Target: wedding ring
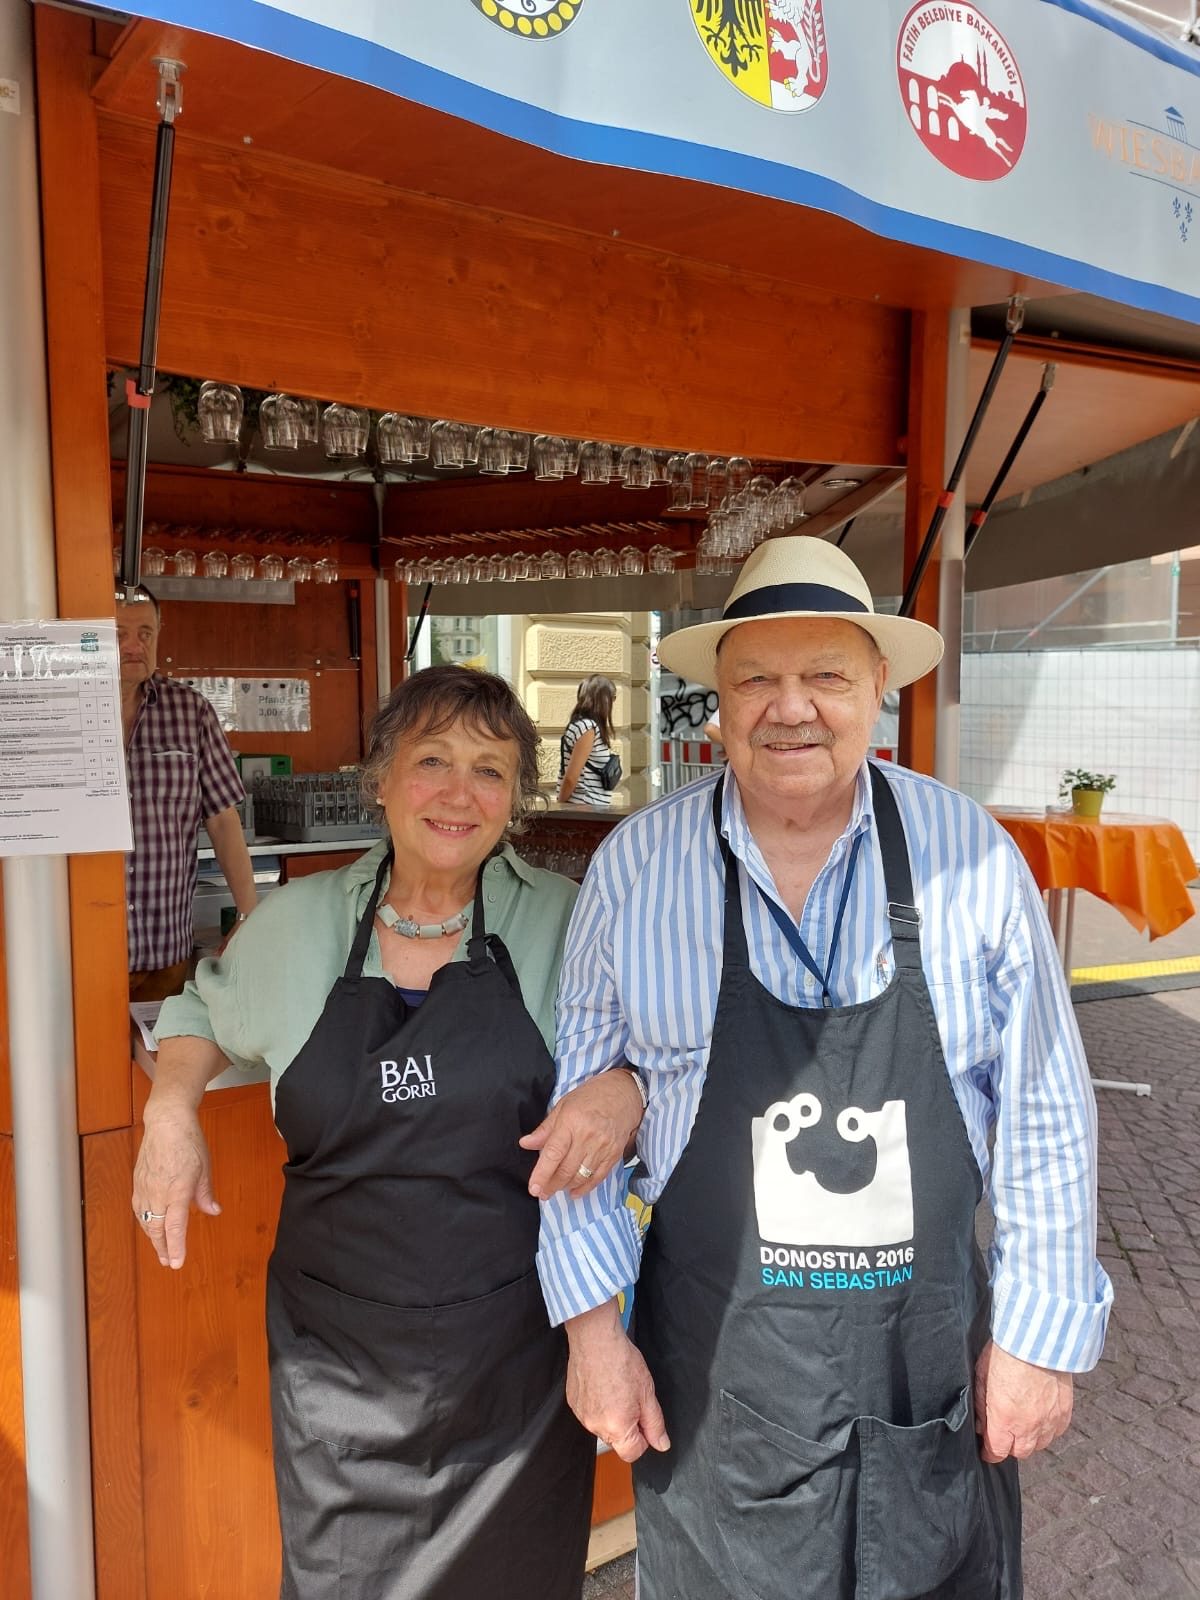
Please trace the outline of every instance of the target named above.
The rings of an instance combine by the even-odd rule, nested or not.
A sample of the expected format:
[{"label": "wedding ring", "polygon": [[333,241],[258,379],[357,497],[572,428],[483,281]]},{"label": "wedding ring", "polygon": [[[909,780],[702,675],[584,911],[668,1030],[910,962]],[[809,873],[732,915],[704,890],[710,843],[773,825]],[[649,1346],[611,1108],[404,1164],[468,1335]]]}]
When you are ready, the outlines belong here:
[{"label": "wedding ring", "polygon": [[140,1220],[143,1224],[147,1224],[152,1220],[163,1220],[167,1213],[155,1213],[149,1210],[145,1210],[140,1213]]},{"label": "wedding ring", "polygon": [[585,1165],[580,1165],[577,1170],[577,1176],[587,1181],[593,1176],[593,1170]]}]

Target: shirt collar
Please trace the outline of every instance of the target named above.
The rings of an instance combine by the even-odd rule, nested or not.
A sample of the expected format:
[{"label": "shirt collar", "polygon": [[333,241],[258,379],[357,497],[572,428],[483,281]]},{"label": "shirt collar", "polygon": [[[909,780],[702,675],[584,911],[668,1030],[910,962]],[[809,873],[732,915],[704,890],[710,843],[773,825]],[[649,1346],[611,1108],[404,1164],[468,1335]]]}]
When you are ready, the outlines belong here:
[{"label": "shirt collar", "polygon": [[[382,839],[358,859],[345,869],[344,890],[348,894],[358,891],[364,883],[373,883],[388,846],[388,840]],[[535,884],[534,870],[517,854],[510,843],[505,842],[497,855],[486,864],[485,871],[493,874],[508,871],[523,882],[531,886]]]},{"label": "shirt collar", "polygon": [[[721,831],[735,856],[750,865],[759,865],[762,873],[769,881],[769,874],[746,818],[742,798],[732,769],[727,767],[722,803]],[[856,836],[870,831],[874,822],[873,799],[867,763],[865,759],[855,778],[855,795],[850,818],[830,853],[830,859],[847,848]]]}]

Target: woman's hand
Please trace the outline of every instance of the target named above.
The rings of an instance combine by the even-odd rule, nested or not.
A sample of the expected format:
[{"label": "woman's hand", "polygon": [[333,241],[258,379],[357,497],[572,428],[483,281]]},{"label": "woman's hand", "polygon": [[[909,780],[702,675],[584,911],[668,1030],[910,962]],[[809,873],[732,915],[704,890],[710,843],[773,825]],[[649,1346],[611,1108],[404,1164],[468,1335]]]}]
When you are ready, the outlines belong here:
[{"label": "woman's hand", "polygon": [[190,1209],[192,1205],[209,1215],[219,1216],[221,1209],[212,1192],[210,1157],[198,1117],[193,1111],[173,1108],[159,1117],[147,1117],[143,1139],[134,1172],[132,1206],[162,1265],[178,1270],[184,1264]]},{"label": "woman's hand", "polygon": [[209,1215],[219,1215],[221,1209],[213,1194],[208,1147],[199,1123],[198,1110],[206,1085],[228,1065],[220,1049],[212,1040],[193,1035],[162,1039],[157,1056],[154,1087],[145,1108],[143,1138],[134,1172],[132,1208],[163,1265],[177,1269],[184,1265],[189,1214],[192,1204]]},{"label": "woman's hand", "polygon": [[541,1201],[566,1188],[575,1199],[592,1192],[629,1153],[643,1115],[642,1099],[629,1069],[615,1068],[600,1073],[566,1093],[537,1128],[519,1140],[522,1149],[539,1151],[539,1157],[529,1180],[529,1193]]}]

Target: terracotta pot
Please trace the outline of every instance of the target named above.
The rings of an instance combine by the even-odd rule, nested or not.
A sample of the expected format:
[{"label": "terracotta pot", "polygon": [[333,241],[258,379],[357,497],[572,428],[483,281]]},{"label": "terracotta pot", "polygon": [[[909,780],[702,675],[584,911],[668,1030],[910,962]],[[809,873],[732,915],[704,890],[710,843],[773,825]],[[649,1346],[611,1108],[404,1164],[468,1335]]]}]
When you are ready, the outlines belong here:
[{"label": "terracotta pot", "polygon": [[1100,790],[1081,788],[1073,788],[1071,792],[1073,813],[1078,816],[1097,820],[1100,815],[1105,793]]}]

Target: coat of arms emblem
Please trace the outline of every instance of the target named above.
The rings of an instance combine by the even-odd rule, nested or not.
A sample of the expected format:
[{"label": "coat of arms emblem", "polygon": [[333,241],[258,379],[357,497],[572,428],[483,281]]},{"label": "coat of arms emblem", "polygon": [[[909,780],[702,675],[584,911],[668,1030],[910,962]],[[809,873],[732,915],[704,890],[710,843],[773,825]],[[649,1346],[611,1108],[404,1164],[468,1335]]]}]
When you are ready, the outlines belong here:
[{"label": "coat of arms emblem", "polygon": [[1024,145],[1027,128],[1027,107],[1023,79],[1008,43],[982,13],[922,0],[910,10],[901,28],[897,48],[899,86],[911,126],[932,155],[958,176],[983,181],[1004,177],[1016,165]]},{"label": "coat of arms emblem", "polygon": [[586,0],[471,0],[476,8],[505,31],[517,36],[536,40],[552,38],[560,34],[576,19]]},{"label": "coat of arms emblem", "polygon": [[731,83],[750,98],[773,110],[801,113],[816,105],[828,83],[828,51],[822,0],[689,0],[695,25],[711,60]]}]

